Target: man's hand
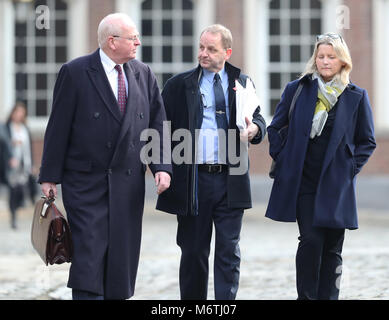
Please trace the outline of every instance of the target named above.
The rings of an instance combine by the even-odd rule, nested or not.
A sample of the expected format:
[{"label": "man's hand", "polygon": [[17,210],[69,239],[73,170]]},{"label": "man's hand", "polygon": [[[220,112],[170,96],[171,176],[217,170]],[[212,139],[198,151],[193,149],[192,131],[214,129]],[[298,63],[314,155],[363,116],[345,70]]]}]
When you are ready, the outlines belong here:
[{"label": "man's hand", "polygon": [[54,183],[48,182],[45,182],[41,183],[41,190],[43,194],[47,197],[49,197],[49,191],[53,189],[54,197],[57,197],[57,191],[56,184]]},{"label": "man's hand", "polygon": [[161,171],[160,171],[155,174],[155,183],[157,187],[157,193],[158,195],[165,191],[165,190],[169,188],[171,179],[170,175],[168,173]]},{"label": "man's hand", "polygon": [[245,117],[246,125],[247,123],[247,128],[240,133],[240,137],[241,141],[248,141],[250,142],[257,134],[259,130],[259,127],[251,121],[250,121],[248,117]]}]

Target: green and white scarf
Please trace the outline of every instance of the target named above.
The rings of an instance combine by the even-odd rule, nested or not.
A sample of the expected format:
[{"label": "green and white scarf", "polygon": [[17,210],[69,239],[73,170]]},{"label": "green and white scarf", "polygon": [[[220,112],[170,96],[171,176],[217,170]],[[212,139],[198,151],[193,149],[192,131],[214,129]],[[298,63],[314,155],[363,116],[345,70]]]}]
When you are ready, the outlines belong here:
[{"label": "green and white scarf", "polygon": [[318,79],[318,96],[315,109],[314,116],[312,122],[312,127],[310,137],[312,139],[316,136],[320,136],[324,127],[328,117],[328,113],[337,102],[339,96],[344,90],[346,86],[340,82],[337,78],[334,78],[330,81],[326,83],[317,72],[312,75],[312,79]]}]

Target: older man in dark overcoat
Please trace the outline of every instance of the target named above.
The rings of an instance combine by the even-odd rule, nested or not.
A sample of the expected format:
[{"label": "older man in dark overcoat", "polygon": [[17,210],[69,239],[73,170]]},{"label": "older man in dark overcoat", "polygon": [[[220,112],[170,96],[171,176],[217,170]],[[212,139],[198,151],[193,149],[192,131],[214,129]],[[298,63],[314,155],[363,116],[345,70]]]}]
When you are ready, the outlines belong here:
[{"label": "older man in dark overcoat", "polygon": [[[125,14],[110,14],[101,21],[98,30],[99,49],[91,54],[74,60],[62,66],[55,84],[53,106],[45,135],[43,156],[39,179],[43,193],[48,197],[50,188],[57,194],[56,184],[61,184],[63,200],[73,236],[74,252],[68,284],[73,290],[73,299],[125,299],[133,296],[140,251],[142,220],[144,201],[146,165],[141,161],[140,154],[145,142],[140,139],[142,131],[149,128],[157,130],[162,138],[162,124],[166,117],[162,101],[155,77],[148,66],[135,59],[136,51],[140,43],[138,31],[131,19]],[[158,194],[169,188],[171,166],[157,163],[148,165],[155,177]]]}]

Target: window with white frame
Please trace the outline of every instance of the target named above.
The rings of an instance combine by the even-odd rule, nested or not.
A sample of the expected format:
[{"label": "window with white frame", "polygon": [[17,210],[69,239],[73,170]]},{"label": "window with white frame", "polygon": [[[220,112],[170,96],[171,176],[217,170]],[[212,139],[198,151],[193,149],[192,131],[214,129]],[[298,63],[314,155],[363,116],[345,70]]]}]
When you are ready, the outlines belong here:
[{"label": "window with white frame", "polygon": [[150,65],[157,78],[160,88],[162,88],[165,82],[172,76],[177,73],[193,68],[193,64],[195,56],[194,49],[194,26],[193,1],[185,0],[147,0],[142,2],[141,9],[141,26],[142,44],[141,49],[142,61]]},{"label": "window with white frame", "polygon": [[280,98],[285,85],[290,81],[297,79],[302,72],[313,52],[316,35],[321,34],[321,19],[322,9],[320,0],[273,0],[269,2],[269,77],[271,114],[273,115]]},{"label": "window with white frame", "polygon": [[[14,1],[15,17],[15,83],[16,99],[25,102],[27,106],[29,117],[46,117],[49,115],[52,102],[53,89],[59,68],[67,59],[67,0],[37,0],[29,2]],[[49,23],[43,26],[37,27],[36,20],[39,15],[36,11],[36,8],[41,5],[47,6],[48,11]]]}]

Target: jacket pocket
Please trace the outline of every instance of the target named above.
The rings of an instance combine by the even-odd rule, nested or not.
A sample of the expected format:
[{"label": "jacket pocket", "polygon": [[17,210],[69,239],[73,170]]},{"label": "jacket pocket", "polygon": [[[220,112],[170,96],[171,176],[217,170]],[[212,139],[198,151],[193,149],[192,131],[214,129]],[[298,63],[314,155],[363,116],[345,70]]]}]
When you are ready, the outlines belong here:
[{"label": "jacket pocket", "polygon": [[354,156],[354,149],[356,148],[351,146],[347,143],[346,142],[345,148],[349,155],[352,157]]},{"label": "jacket pocket", "polygon": [[281,142],[281,146],[282,148],[285,144],[287,139],[288,131],[288,125],[287,125],[283,127],[277,132],[279,136]]},{"label": "jacket pocket", "polygon": [[67,159],[65,163],[65,169],[70,170],[82,172],[90,172],[92,169],[92,165],[91,161],[86,161],[71,159]]},{"label": "jacket pocket", "polygon": [[346,144],[345,147],[347,153],[350,157],[350,161],[352,162],[352,177],[354,177],[355,176],[357,172],[356,165],[354,157],[354,151],[355,147],[353,147],[348,144]]}]

